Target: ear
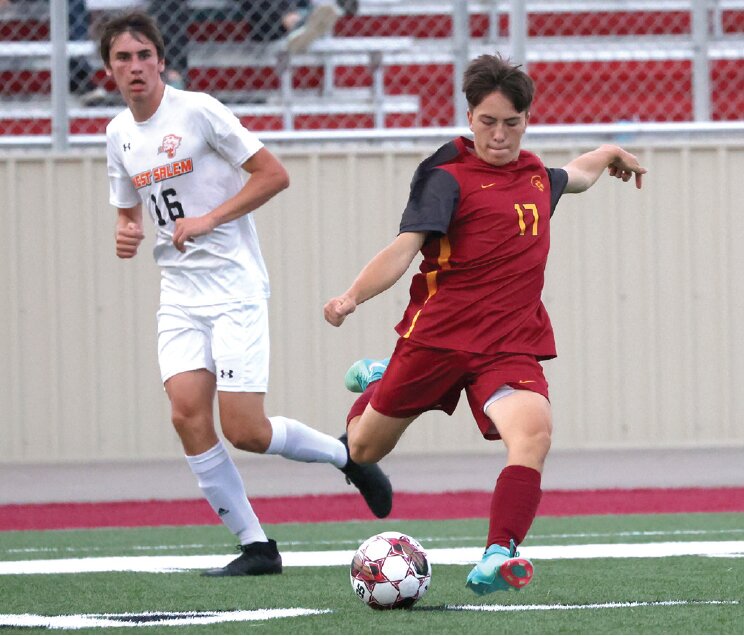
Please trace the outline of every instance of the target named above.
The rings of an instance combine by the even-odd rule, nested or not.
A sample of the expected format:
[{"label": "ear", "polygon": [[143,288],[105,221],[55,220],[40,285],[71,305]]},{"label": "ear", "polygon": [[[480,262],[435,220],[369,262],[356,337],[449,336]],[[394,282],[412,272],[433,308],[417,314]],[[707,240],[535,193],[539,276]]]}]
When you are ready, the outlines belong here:
[{"label": "ear", "polygon": [[160,58],[158,62],[158,68],[160,73],[163,73],[165,69],[165,60],[164,58]]},{"label": "ear", "polygon": [[466,112],[467,116],[468,124],[471,131],[472,131],[472,123],[473,115],[471,110],[469,108]]},{"label": "ear", "polygon": [[112,77],[112,70],[110,66],[108,65],[104,65],[104,67],[105,73],[107,77]]}]

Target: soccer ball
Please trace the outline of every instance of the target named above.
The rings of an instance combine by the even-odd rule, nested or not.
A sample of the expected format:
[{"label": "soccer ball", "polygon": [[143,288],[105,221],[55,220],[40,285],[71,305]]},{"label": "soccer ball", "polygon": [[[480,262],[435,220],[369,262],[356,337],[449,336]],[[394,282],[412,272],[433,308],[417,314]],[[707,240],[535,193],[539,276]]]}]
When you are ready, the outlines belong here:
[{"label": "soccer ball", "polygon": [[429,587],[431,578],[431,566],[425,550],[415,539],[403,533],[388,531],[369,537],[357,550],[352,561],[350,571],[350,581],[355,594],[371,608],[380,609],[410,608],[425,594]]}]

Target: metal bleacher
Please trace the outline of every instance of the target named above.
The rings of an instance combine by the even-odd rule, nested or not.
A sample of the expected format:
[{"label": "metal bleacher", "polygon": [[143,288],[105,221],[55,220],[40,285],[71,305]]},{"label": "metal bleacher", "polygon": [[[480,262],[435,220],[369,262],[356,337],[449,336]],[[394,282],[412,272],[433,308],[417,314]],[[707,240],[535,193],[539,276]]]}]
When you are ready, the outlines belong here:
[{"label": "metal bleacher", "polygon": [[[305,53],[289,56],[282,41],[261,44],[252,42],[189,42],[189,65],[214,69],[260,69],[269,67],[279,79],[279,87],[262,90],[210,90],[240,117],[274,121],[273,127],[291,130],[299,118],[368,115],[375,128],[384,128],[388,114],[407,115],[411,125],[419,125],[419,96],[406,94],[386,95],[383,74],[387,56],[411,49],[415,43],[410,37],[377,37],[341,38],[325,37],[313,43]],[[51,65],[53,49],[51,41],[11,41],[0,45],[0,70],[48,71]],[[5,121],[32,118],[46,120],[51,116],[48,95],[36,94],[31,108],[14,96],[4,95],[0,102],[0,119]],[[103,121],[109,119],[121,109],[121,103],[116,93],[112,92],[109,105],[85,107],[70,99],[69,114],[71,121],[94,120]],[[333,84],[334,70],[339,65],[357,65],[366,67],[372,79],[369,88],[343,88]],[[0,8],[0,21],[49,20],[49,3],[31,1],[24,3],[22,11],[15,7]],[[317,89],[295,90],[292,77],[295,70],[308,67],[322,67],[323,82]],[[68,41],[67,56],[85,56],[100,73],[102,66],[97,56],[96,42],[91,41]],[[229,7],[229,0],[190,0],[194,12],[206,20]],[[94,8],[108,8],[108,2],[88,2]]]},{"label": "metal bleacher", "polygon": [[[450,80],[463,47],[458,48],[453,23],[453,4],[462,0],[360,0],[358,13],[332,36],[317,41],[303,54],[289,56],[281,42],[260,45],[249,41],[209,41],[202,38],[189,42],[189,68],[225,74],[238,73],[271,75],[272,81],[261,87],[208,87],[195,81],[193,89],[211,91],[241,116],[267,130],[315,129],[340,116],[367,118],[367,127],[387,128],[392,120],[403,126],[441,125],[428,114],[440,107],[425,80],[441,84],[444,76]],[[577,28],[573,16],[589,14],[616,14],[626,20],[635,15],[690,15],[690,0],[528,0],[525,4],[531,18],[567,25],[565,30],[545,35],[529,33],[523,61],[530,65],[566,65],[565,73],[575,72],[569,65],[635,62],[692,63],[702,47],[694,28],[645,31],[596,35]],[[734,63],[734,72],[744,76],[744,0],[695,0],[707,3],[712,26],[704,41],[708,61]],[[470,20],[464,54],[470,57],[486,52],[513,53],[512,35],[506,27],[511,4],[506,0],[472,0],[467,4]],[[52,50],[50,41],[4,41],[0,43],[0,71],[48,72]],[[48,95],[40,91],[33,96],[33,107],[9,90],[0,91],[0,118],[4,121],[33,118],[42,121],[49,118]],[[71,99],[69,113],[72,122],[89,121],[100,133],[106,120],[122,107],[109,83],[112,105],[86,109]],[[49,2],[26,0],[22,15],[10,7],[0,8],[0,21],[49,20]],[[196,20],[212,20],[226,13],[232,0],[189,0]],[[68,42],[68,56],[85,55],[101,73],[94,42]],[[349,85],[339,80],[339,69],[354,69],[365,68],[370,81]],[[397,85],[389,70],[394,67],[409,68],[420,67],[406,85]],[[297,87],[295,77],[308,69],[316,69],[319,80],[311,87]],[[109,0],[88,0],[89,8],[106,9]],[[724,29],[723,15],[735,16],[736,29]],[[452,94],[444,96],[451,108]]]},{"label": "metal bleacher", "polygon": [[[281,42],[266,46],[237,43],[220,43],[207,46],[193,46],[190,52],[190,65],[213,68],[266,67],[268,58],[272,59],[275,72],[280,78],[280,90],[257,96],[264,102],[263,112],[281,113],[284,129],[292,129],[296,117],[305,114],[373,113],[375,128],[384,128],[386,113],[406,113],[417,117],[419,110],[419,98],[415,95],[386,95],[384,84],[384,66],[391,56],[403,54],[413,49],[414,39],[406,37],[377,37],[339,38],[327,37],[313,43],[306,53],[290,56]],[[367,66],[373,79],[369,89],[341,88],[334,83],[335,68],[342,66]],[[322,67],[322,85],[316,90],[299,91],[293,88],[293,73],[297,68]],[[257,93],[223,91],[218,97],[232,105],[237,114],[260,113],[259,105],[242,104],[247,100],[256,101]]]}]

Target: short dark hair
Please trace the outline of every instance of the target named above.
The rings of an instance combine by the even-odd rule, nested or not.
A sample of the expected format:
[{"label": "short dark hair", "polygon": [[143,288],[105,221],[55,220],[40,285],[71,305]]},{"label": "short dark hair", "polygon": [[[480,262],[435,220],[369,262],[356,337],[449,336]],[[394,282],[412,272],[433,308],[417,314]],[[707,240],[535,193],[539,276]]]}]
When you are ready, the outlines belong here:
[{"label": "short dark hair", "polygon": [[489,95],[494,92],[499,91],[510,100],[516,111],[521,113],[529,111],[534,95],[534,83],[527,73],[522,70],[520,65],[513,65],[509,60],[497,55],[484,54],[472,60],[464,72],[462,89],[465,94],[470,111],[475,108]]},{"label": "short dark hair", "polygon": [[125,32],[130,32],[134,37],[141,36],[154,43],[159,61],[165,58],[165,49],[163,37],[154,19],[145,12],[137,10],[131,10],[112,15],[104,20],[100,28],[100,54],[105,67],[110,65],[110,53],[114,39]]}]

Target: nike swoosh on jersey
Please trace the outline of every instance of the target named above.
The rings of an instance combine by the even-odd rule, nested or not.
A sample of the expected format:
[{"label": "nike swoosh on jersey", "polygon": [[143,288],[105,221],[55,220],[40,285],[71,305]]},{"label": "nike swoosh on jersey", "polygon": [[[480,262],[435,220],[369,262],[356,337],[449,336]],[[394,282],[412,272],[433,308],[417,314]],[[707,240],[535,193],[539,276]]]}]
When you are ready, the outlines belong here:
[{"label": "nike swoosh on jersey", "polygon": [[497,184],[494,181],[493,183],[485,184],[481,184],[481,188],[483,189],[487,189]]}]

